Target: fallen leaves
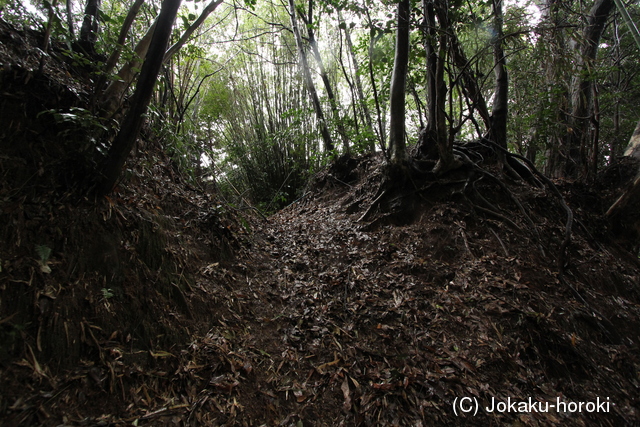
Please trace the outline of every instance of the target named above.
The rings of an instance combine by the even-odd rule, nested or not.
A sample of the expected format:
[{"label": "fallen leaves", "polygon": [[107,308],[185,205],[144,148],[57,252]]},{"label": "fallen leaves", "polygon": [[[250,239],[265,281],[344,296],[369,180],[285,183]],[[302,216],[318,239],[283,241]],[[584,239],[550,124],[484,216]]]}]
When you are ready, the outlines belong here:
[{"label": "fallen leaves", "polygon": [[[255,232],[256,245],[229,262],[205,258],[192,269],[198,273],[195,283],[184,283],[183,297],[196,319],[187,319],[168,305],[157,320],[169,335],[177,323],[190,331],[184,345],[165,345],[161,333],[149,337],[148,349],[140,350],[139,332],[97,326],[96,319],[104,310],[79,322],[60,317],[64,339],[70,344],[75,338],[92,357],[71,373],[52,375],[43,363],[39,336],[48,334],[50,325],[42,325],[23,358],[10,368],[25,371],[34,383],[30,398],[16,398],[7,405],[12,414],[30,414],[33,423],[64,413],[66,423],[241,425],[407,425],[465,424],[452,416],[451,404],[457,396],[552,399],[561,394],[585,399],[605,392],[620,400],[614,415],[621,425],[638,417],[632,396],[639,380],[633,376],[640,365],[631,345],[607,341],[596,318],[559,284],[545,259],[517,231],[500,229],[498,223],[478,217],[459,203],[439,202],[422,208],[419,218],[400,227],[381,220],[370,226],[359,225],[342,207],[342,193],[321,200],[308,198],[305,206],[293,206],[272,217],[263,229]],[[616,322],[635,341],[634,327],[640,324],[640,306],[631,291],[621,296],[586,281],[579,290],[618,315]],[[557,416],[502,414],[478,419],[478,424],[580,424],[583,419]],[[223,233],[231,233],[230,225],[216,219],[213,208],[173,219],[193,231],[206,224]],[[616,280],[625,285],[639,277],[633,267],[620,267],[611,256],[594,252],[584,243],[579,249],[611,270],[621,268]],[[42,314],[73,289],[67,284],[47,285],[35,301]],[[136,215],[133,209],[117,208],[120,201],[110,204],[120,220]],[[169,253],[187,261],[187,250],[173,243]],[[107,413],[88,413],[90,403],[99,401]],[[20,316],[6,314],[0,327],[7,328]],[[95,292],[86,299],[89,306],[102,310]],[[211,234],[202,233],[197,238],[212,245]],[[150,194],[143,202],[153,207],[159,203]],[[125,250],[135,253],[133,233]],[[119,298],[109,296],[112,311]],[[32,272],[39,273],[32,258]],[[353,189],[366,194],[368,188]]]}]

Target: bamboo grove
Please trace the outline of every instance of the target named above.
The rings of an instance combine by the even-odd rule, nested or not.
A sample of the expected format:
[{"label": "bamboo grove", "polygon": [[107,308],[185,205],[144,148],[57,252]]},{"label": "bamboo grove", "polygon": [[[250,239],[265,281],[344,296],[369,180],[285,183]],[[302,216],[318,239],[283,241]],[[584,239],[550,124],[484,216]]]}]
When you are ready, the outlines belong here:
[{"label": "bamboo grove", "polygon": [[581,2],[550,0],[507,2],[502,0],[342,1],[292,0],[184,2],[88,0],[85,4],[77,1],[4,0],[0,4],[2,20],[44,32],[43,51],[52,50],[50,39],[63,42],[65,55],[80,63],[91,64],[94,81],[90,115],[100,136],[94,147],[99,156],[98,187],[105,194],[114,186],[128,155],[144,155],[144,150],[131,151],[141,128],[154,128],[156,137],[147,143],[159,144],[170,153],[184,175],[197,182],[213,181],[226,196],[240,204],[248,201],[270,211],[299,198],[309,175],[339,155],[381,152],[392,162],[406,163],[409,158],[436,158],[439,173],[456,167],[455,142],[486,139],[529,160],[551,177],[589,180],[602,167],[624,154],[640,116],[639,40],[636,25],[640,11],[636,5],[612,0]]}]

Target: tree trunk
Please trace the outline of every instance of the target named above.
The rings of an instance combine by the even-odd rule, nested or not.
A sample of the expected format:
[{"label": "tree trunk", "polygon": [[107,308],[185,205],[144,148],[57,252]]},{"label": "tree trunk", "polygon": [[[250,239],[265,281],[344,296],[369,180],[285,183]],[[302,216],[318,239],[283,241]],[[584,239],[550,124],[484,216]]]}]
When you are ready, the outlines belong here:
[{"label": "tree trunk", "polygon": [[99,195],[105,195],[111,191],[115,185],[122,168],[138,136],[159,72],[161,68],[173,26],[181,0],[163,0],[161,11],[156,22],[151,42],[140,73],[137,86],[131,101],[131,106],[101,168],[97,190]]},{"label": "tree trunk", "polygon": [[407,153],[405,141],[405,111],[406,79],[407,75],[410,45],[410,0],[402,0],[398,3],[397,10],[397,26],[395,52],[393,72],[391,80],[390,95],[390,123],[389,146],[392,165],[402,167],[407,161]]},{"label": "tree trunk", "polygon": [[[363,113],[368,130],[373,134],[373,123],[370,111],[365,98],[360,73],[359,64],[354,50],[349,27],[346,24],[342,18],[340,11],[338,11],[338,16],[341,24],[344,24],[345,38],[351,59],[353,64],[355,85],[357,90],[358,102]],[[371,152],[375,152],[375,147],[372,142],[371,146],[369,147]]]},{"label": "tree trunk", "polygon": [[491,127],[490,131],[493,141],[503,148],[507,149],[507,129],[508,107],[508,77],[504,52],[502,47],[503,31],[503,23],[502,0],[493,0],[494,20],[494,37],[492,41],[494,52],[494,69],[496,81],[496,87],[493,104],[491,120]]},{"label": "tree trunk", "polygon": [[[436,82],[435,105],[435,120],[436,140],[438,149],[439,159],[433,171],[438,174],[443,173],[452,168],[454,164],[453,147],[452,141],[450,141],[446,124],[446,114],[445,110],[447,97],[447,88],[444,79],[446,54],[449,37],[445,31],[440,31],[440,47],[435,75]],[[446,9],[442,9],[441,14],[447,14]]]},{"label": "tree trunk", "polygon": [[450,54],[450,59],[459,71],[462,91],[473,102],[468,108],[477,110],[483,118],[486,127],[489,128],[489,116],[485,101],[478,85],[469,68],[470,63],[467,59],[458,40],[448,15],[449,4],[445,1],[423,0],[422,5],[424,18],[423,22],[424,42],[427,65],[427,126],[420,136],[419,155],[430,159],[437,156],[439,160],[434,172],[443,173],[457,165],[453,152],[453,140],[454,134],[447,127],[446,107],[448,90],[445,80],[445,76],[447,55]]},{"label": "tree trunk", "polygon": [[614,0],[616,6],[620,14],[623,18],[639,49],[640,49],[640,32],[636,26],[627,9],[623,1],[621,0]]},{"label": "tree trunk", "polygon": [[157,24],[157,19],[150,27],[142,38],[137,44],[134,50],[134,58],[123,66],[118,73],[115,80],[110,83],[102,94],[103,109],[106,116],[111,116],[116,112],[122,103],[122,99],[127,89],[133,81],[137,70],[141,68],[142,58],[146,57],[148,51],[151,43],[153,34]]},{"label": "tree trunk", "polygon": [[336,98],[330,81],[329,80],[317,43],[313,26],[313,10],[314,4],[313,0],[309,0],[308,16],[300,15],[307,29],[307,33],[309,44],[319,69],[321,78],[323,82],[331,108],[333,119],[336,124],[337,128],[342,140],[345,152],[349,152],[349,143],[346,131],[340,115]]},{"label": "tree trunk", "polygon": [[379,97],[373,69],[373,57],[374,47],[378,39],[383,36],[383,33],[376,37],[376,31],[368,9],[364,9],[367,15],[367,23],[370,28],[370,36],[368,53],[369,55],[368,68],[370,81],[373,92],[375,105],[377,114],[378,130],[378,135],[381,149],[386,157],[386,142],[385,119],[382,115]]},{"label": "tree trunk", "polygon": [[582,172],[585,165],[584,156],[586,145],[589,141],[589,132],[591,113],[593,76],[591,72],[602,34],[610,13],[614,6],[614,0],[597,0],[590,11],[581,39],[582,45],[579,52],[577,73],[573,83],[572,98],[572,108],[570,120],[570,127],[564,153],[566,157],[564,172],[566,177],[575,178]]},{"label": "tree trunk", "polygon": [[[611,218],[615,218],[629,210],[630,209],[626,209],[630,201],[637,200],[640,196],[640,169],[637,173],[633,183],[611,206],[606,213],[606,217]],[[639,120],[626,149],[623,155],[640,160],[640,120]]]},{"label": "tree trunk", "polygon": [[[107,116],[111,115],[118,109],[121,104],[124,93],[134,80],[136,72],[140,67],[142,59],[147,54],[156,23],[154,22],[136,46],[134,50],[135,54],[134,58],[120,69],[117,75],[117,79],[111,82],[105,90],[101,97],[103,101],[103,109]],[[195,31],[216,8],[223,1],[219,0],[213,0],[203,11],[199,17],[182,35],[178,41],[168,49],[163,58],[163,63],[167,62],[172,56],[181,49]],[[144,0],[137,0],[129,11],[119,35],[118,46],[109,59],[107,63],[107,68],[109,72],[118,60],[120,53],[120,45],[124,44],[127,33],[138,11]]]},{"label": "tree trunk", "polygon": [[69,32],[70,37],[72,41],[75,39],[75,34],[73,18],[72,7],[72,0],[66,0],[66,12],[67,24]]},{"label": "tree trunk", "polygon": [[623,155],[635,158],[640,160],[640,120],[639,120],[632,136]]},{"label": "tree trunk", "polygon": [[101,2],[101,0],[87,0],[86,7],[85,7],[83,23],[81,27],[79,41],[80,47],[89,55],[95,55],[95,44],[97,40],[99,28],[99,13]]},{"label": "tree trunk", "polygon": [[[567,49],[566,22],[569,18],[567,10],[559,0],[543,0],[539,6],[542,13],[541,37],[542,41],[539,45],[545,49],[544,54],[551,59],[542,64],[546,88],[544,95],[544,103],[540,104],[538,119],[539,126],[546,130],[540,134],[540,148],[544,150],[545,163],[544,170],[546,175],[557,178],[563,176],[564,163],[562,157],[565,135],[568,127],[569,97],[567,71],[571,66]],[[552,109],[554,115],[550,123],[545,112],[547,108]]]},{"label": "tree trunk", "polygon": [[194,22],[182,35],[179,40],[168,49],[165,55],[164,60],[165,63],[170,59],[172,55],[179,51],[182,47],[189,39],[193,33],[197,30],[211,13],[221,4],[223,0],[212,0],[203,10],[199,17]]},{"label": "tree trunk", "polygon": [[57,6],[57,0],[54,0],[50,3],[44,3],[48,10],[48,16],[47,23],[43,40],[42,48],[44,52],[48,51],[51,33],[53,27],[53,23],[55,16],[55,9]]},{"label": "tree trunk", "polygon": [[[491,118],[489,114],[487,104],[477,81],[470,68],[470,62],[467,58],[464,52],[461,44],[454,30],[453,26],[449,23],[447,18],[444,25],[449,34],[449,40],[452,59],[457,68],[461,74],[466,94],[472,102],[474,108],[482,118],[487,130],[491,130]],[[442,16],[447,16],[444,14],[439,14]]]},{"label": "tree trunk", "polygon": [[424,46],[426,54],[427,82],[427,123],[422,135],[421,143],[419,148],[421,157],[431,157],[436,154],[437,138],[436,121],[437,123],[437,102],[436,98],[437,86],[436,72],[438,63],[438,53],[436,49],[437,35],[434,5],[432,0],[423,0],[423,30]]},{"label": "tree trunk", "polygon": [[122,51],[122,46],[125,44],[128,33],[141,7],[145,0],[136,0],[130,8],[120,30],[117,42],[114,50],[109,57],[105,65],[104,74],[108,74],[111,73],[117,63]]},{"label": "tree trunk", "polygon": [[[92,102],[93,104],[97,103],[101,99],[106,99],[102,91],[107,81],[107,76],[111,74],[119,59],[128,34],[136,16],[145,0],[136,0],[129,10],[122,26],[114,49],[108,58],[103,71],[100,75],[95,86],[94,96]],[[113,98],[112,94],[110,97]]]},{"label": "tree trunk", "polygon": [[[448,50],[454,51],[455,35],[448,16],[448,4],[445,0],[433,4],[433,12],[429,11],[429,14],[437,16],[440,27],[438,32],[439,36],[439,50],[436,57],[435,64],[435,70],[433,74],[435,94],[433,100],[429,100],[435,104],[431,107],[434,115],[433,119],[435,138],[439,159],[434,169],[435,174],[440,174],[445,172],[456,166],[456,162],[453,154],[453,135],[449,135],[445,108],[446,106],[448,90],[444,79],[445,71],[445,65]],[[435,18],[431,17],[432,22],[435,22]]]},{"label": "tree trunk", "polygon": [[[345,65],[344,54],[344,45],[341,32],[339,35],[339,47],[338,62],[345,80],[349,88],[351,99],[351,104],[350,106],[353,113],[353,130],[356,135],[361,135],[359,121],[363,115],[359,106],[360,103],[358,95],[356,91],[355,84],[349,71],[350,65],[350,56]],[[371,139],[369,145],[371,152],[375,151],[375,145]],[[344,25],[341,17],[339,23],[340,29]],[[362,119],[363,123],[366,120]]]},{"label": "tree trunk", "polygon": [[318,95],[311,75],[305,50],[302,41],[296,18],[297,12],[295,7],[294,0],[289,0],[290,11],[289,12],[299,57],[299,62],[304,81],[312,101],[313,106],[318,120],[322,137],[323,138],[325,151],[329,152],[334,150],[334,145],[326,123]]}]

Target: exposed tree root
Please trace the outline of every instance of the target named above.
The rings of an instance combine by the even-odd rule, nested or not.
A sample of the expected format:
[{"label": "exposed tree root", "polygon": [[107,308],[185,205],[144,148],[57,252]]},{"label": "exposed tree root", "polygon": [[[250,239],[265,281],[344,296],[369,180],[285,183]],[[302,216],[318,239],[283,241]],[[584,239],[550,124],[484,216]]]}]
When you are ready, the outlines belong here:
[{"label": "exposed tree root", "polygon": [[[461,156],[468,165],[485,176],[493,179],[511,199],[515,203],[519,210],[526,220],[534,233],[537,240],[539,248],[543,256],[545,256],[545,252],[542,246],[542,240],[535,224],[519,200],[507,186],[504,182],[494,175],[471,160],[469,156],[461,153]],[[472,187],[477,197],[492,209],[486,211],[494,216],[498,215],[507,223],[516,224],[496,212],[500,210],[485,199],[479,192],[476,186],[476,181],[474,181]]]},{"label": "exposed tree root", "polygon": [[509,257],[509,253],[506,247],[495,231],[491,228],[489,226],[489,229],[491,232],[496,238],[500,244],[505,253],[505,257]]},{"label": "exposed tree root", "polygon": [[[504,156],[502,163],[506,174],[513,179],[526,182],[538,188],[548,187],[557,198],[566,215],[564,237],[560,245],[557,257],[557,267],[559,278],[563,277],[568,261],[567,249],[570,243],[574,217],[564,198],[554,183],[537,169],[529,159],[510,152],[489,139],[484,139],[472,143],[455,145],[454,154],[456,159],[455,166],[444,171],[439,169],[439,162],[429,171],[422,170],[419,166],[427,163],[431,164],[432,159],[413,161],[405,167],[392,169],[389,164],[372,203],[360,217],[358,221],[365,221],[369,219],[376,208],[380,206],[386,198],[393,194],[402,193],[400,197],[407,197],[406,188],[407,181],[411,181],[416,193],[432,188],[433,182],[424,187],[415,183],[421,180],[436,180],[439,185],[454,183],[442,180],[444,175],[457,173],[467,166],[470,171],[463,171],[467,176],[462,194],[471,186],[476,200],[480,201],[485,206],[480,206],[472,201],[469,201],[475,209],[499,219],[514,229],[520,230],[519,226],[512,220],[501,214],[499,209],[482,196],[476,185],[477,179],[473,180],[473,171],[492,179],[511,200],[515,204],[534,235],[541,253],[546,256],[538,228],[525,207],[503,180],[480,165],[495,157],[497,152]],[[457,177],[455,183],[462,182]]]},{"label": "exposed tree root", "polygon": [[630,200],[637,198],[640,191],[640,170],[634,180],[631,186],[619,196],[617,200],[610,206],[605,215],[608,218],[613,218],[623,212]]},{"label": "exposed tree root", "polygon": [[562,278],[565,269],[567,254],[566,250],[571,240],[571,236],[573,221],[573,213],[566,203],[565,199],[552,181],[538,170],[529,159],[514,153],[511,153],[492,141],[488,140],[484,140],[487,142],[494,148],[502,151],[509,159],[509,157],[517,159],[525,163],[530,170],[532,172],[545,183],[558,198],[562,208],[566,213],[567,217],[565,225],[565,237],[560,247],[557,264],[559,277]]},{"label": "exposed tree root", "polygon": [[583,303],[586,309],[590,311],[590,318],[595,321],[604,334],[612,344],[619,344],[621,340],[620,334],[616,331],[615,327],[611,321],[599,311],[592,307],[572,285],[561,276],[559,279],[561,283],[568,287],[576,297],[579,300]]},{"label": "exposed tree root", "polygon": [[386,189],[382,190],[382,184],[380,187],[379,194],[374,200],[364,213],[359,217],[357,221],[360,222],[366,221],[375,208],[376,208],[382,199],[387,193]]},{"label": "exposed tree root", "polygon": [[514,230],[521,231],[520,227],[514,222],[508,218],[501,214],[496,211],[476,205],[474,205],[474,208],[480,211],[484,212],[497,218],[504,222],[514,229]]}]

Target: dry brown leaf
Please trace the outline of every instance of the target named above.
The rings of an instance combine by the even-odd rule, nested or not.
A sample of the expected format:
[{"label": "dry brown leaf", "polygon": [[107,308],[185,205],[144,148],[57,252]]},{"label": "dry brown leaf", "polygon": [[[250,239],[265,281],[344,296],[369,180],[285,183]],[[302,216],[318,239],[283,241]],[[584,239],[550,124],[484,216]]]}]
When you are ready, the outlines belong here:
[{"label": "dry brown leaf", "polygon": [[348,376],[347,377],[346,374],[343,382],[341,386],[341,388],[344,397],[343,410],[348,411],[350,410],[351,406],[351,395],[348,382]]}]

